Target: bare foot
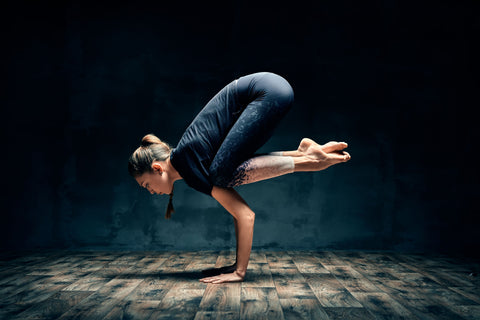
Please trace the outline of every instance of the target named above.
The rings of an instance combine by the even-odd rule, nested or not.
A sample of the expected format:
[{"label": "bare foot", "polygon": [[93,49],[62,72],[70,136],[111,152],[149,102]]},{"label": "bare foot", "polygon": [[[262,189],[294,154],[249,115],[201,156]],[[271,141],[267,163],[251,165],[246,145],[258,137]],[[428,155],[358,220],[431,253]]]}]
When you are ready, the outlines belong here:
[{"label": "bare foot", "polygon": [[348,147],[348,143],[342,142],[331,141],[323,145],[320,145],[311,139],[307,138],[303,138],[300,143],[299,148],[298,146],[298,151],[304,154],[308,151],[308,149],[312,147],[313,148],[320,147],[324,152],[329,153],[344,149]]},{"label": "bare foot", "polygon": [[320,145],[311,139],[307,138],[303,138],[297,150],[305,155],[304,156],[312,160],[313,160],[316,170],[321,170],[325,169],[334,164],[342,162],[346,162],[352,158],[349,153],[342,150],[348,147],[348,144],[344,142],[331,141],[323,145]]},{"label": "bare foot", "polygon": [[234,264],[230,266],[223,266],[225,267],[206,269],[201,271],[202,273],[203,274],[207,276],[213,276],[222,274],[231,273],[235,271],[236,269],[236,264]]}]

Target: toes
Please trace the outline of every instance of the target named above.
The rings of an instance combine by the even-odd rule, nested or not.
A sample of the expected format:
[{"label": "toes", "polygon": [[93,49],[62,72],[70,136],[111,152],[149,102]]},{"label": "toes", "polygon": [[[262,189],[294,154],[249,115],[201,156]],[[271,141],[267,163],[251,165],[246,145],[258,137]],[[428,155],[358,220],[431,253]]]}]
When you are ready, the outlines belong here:
[{"label": "toes", "polygon": [[333,142],[333,141],[324,145],[322,149],[326,152],[328,153],[342,150],[348,147],[348,144],[344,142]]},{"label": "toes", "polygon": [[329,153],[328,156],[330,160],[345,161],[346,157],[347,156],[342,154],[336,153]]},{"label": "toes", "polygon": [[345,162],[351,159],[351,157],[349,153],[344,151],[343,152],[335,151],[337,152],[328,153],[328,157],[330,160],[334,160],[336,162]]}]

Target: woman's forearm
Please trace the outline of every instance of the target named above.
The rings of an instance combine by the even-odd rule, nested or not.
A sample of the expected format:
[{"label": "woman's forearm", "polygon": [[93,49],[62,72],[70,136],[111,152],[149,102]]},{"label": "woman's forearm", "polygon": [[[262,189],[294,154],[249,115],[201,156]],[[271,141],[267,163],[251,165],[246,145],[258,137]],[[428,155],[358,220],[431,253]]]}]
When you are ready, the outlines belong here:
[{"label": "woman's forearm", "polygon": [[237,256],[236,272],[244,279],[247,269],[251,250],[252,245],[253,237],[254,224],[255,216],[252,211],[252,215],[238,220],[238,231]]},{"label": "woman's forearm", "polygon": [[250,209],[248,205],[233,188],[223,188],[215,186],[212,191],[212,196],[234,217],[237,222],[238,228],[237,257],[237,261],[236,270],[237,274],[243,278],[245,276],[249,260],[252,245],[255,216],[254,212]]}]

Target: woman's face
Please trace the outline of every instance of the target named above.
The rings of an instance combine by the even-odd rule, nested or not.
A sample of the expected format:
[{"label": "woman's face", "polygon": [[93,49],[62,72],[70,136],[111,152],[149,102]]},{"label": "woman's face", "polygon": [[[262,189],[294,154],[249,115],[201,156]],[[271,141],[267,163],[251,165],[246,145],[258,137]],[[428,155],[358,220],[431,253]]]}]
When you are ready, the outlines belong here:
[{"label": "woman's face", "polygon": [[168,177],[168,173],[164,171],[160,163],[156,161],[152,166],[153,172],[148,172],[144,173],[140,176],[135,178],[137,182],[140,186],[145,188],[152,194],[170,194],[173,188],[173,184]]}]

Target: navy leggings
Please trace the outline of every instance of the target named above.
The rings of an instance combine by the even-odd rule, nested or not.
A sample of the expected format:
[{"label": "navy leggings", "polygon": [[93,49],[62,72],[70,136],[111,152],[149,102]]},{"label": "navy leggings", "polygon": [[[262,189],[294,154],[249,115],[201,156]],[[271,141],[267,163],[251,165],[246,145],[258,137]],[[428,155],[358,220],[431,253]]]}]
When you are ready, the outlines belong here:
[{"label": "navy leggings", "polygon": [[[268,72],[260,72],[238,78],[230,84],[236,86],[235,103],[235,109],[230,112],[232,125],[220,146],[209,168],[210,176],[212,183],[217,186],[226,187],[232,185],[232,181],[238,177],[238,169],[242,163],[255,155],[256,151],[267,142],[273,134],[274,130],[279,122],[291,108],[294,98],[293,90],[289,83],[282,77],[276,74]],[[228,94],[229,90],[222,91],[217,95]],[[222,99],[216,99],[211,102],[222,101]]]}]

